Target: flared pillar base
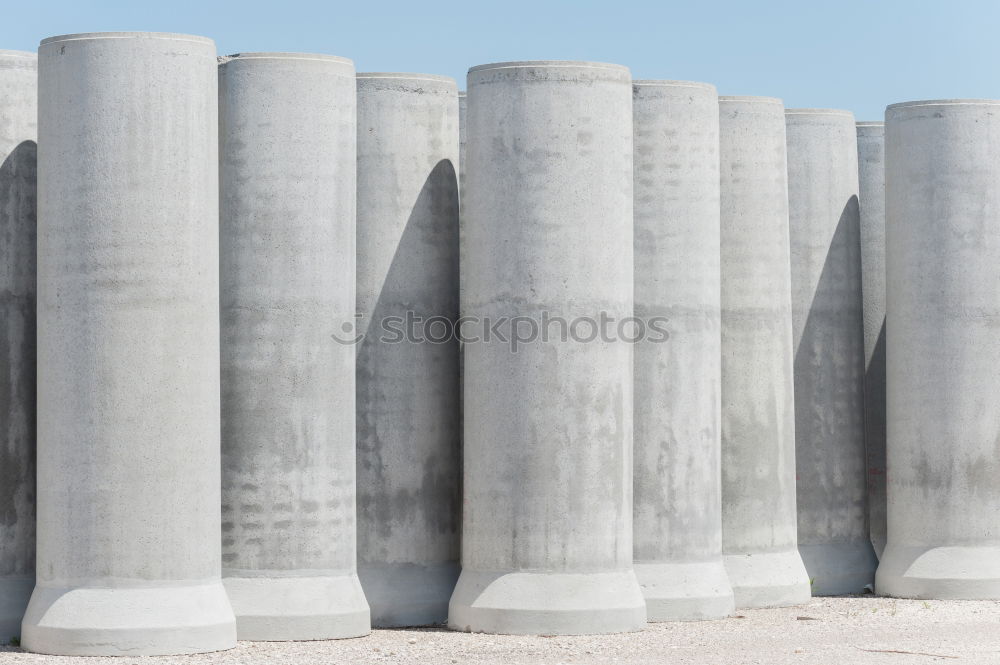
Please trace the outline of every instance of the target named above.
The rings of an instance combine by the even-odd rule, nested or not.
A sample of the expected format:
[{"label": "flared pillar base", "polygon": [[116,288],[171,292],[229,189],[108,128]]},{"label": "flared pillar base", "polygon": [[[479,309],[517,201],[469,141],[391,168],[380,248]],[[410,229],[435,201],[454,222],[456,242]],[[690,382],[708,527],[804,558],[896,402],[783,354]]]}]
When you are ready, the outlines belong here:
[{"label": "flared pillar base", "polygon": [[236,646],[236,626],[231,606],[221,582],[151,587],[35,587],[22,624],[21,645],[25,650],[42,654],[88,656],[131,656],[191,654],[229,649]]},{"label": "flared pillar base", "polygon": [[12,638],[19,638],[21,634],[21,624],[34,587],[34,578],[0,578],[0,644],[5,644]]},{"label": "flared pillar base", "polygon": [[299,641],[350,638],[369,635],[371,627],[369,607],[356,574],[300,576],[291,576],[288,571],[282,571],[283,576],[266,576],[266,571],[256,571],[254,576],[243,576],[242,571],[224,571],[223,582],[228,593],[236,616],[237,633],[240,640],[261,641]]},{"label": "flared pillar base", "polygon": [[634,572],[630,570],[597,573],[487,572],[463,570],[449,606],[449,627],[455,630],[501,634],[549,635],[601,634],[642,630],[646,622],[645,602]]},{"label": "flared pillar base", "polygon": [[457,563],[425,566],[410,564],[359,565],[358,574],[366,598],[371,609],[371,619],[372,627],[380,628],[418,626],[441,624],[447,622],[449,601],[458,580],[460,569]]},{"label": "flared pillar base", "polygon": [[811,591],[813,596],[826,596],[856,594],[863,594],[866,590],[871,591],[878,561],[870,541],[866,539],[851,543],[835,543],[815,545],[800,544],[798,548],[809,578],[812,582]]},{"label": "flared pillar base", "polygon": [[699,620],[716,619],[728,616],[734,609],[734,595],[721,557],[715,561],[676,563],[635,563],[634,568],[646,602],[648,622]]},{"label": "flared pillar base", "polygon": [[1000,599],[1000,545],[968,546],[906,546],[894,545],[890,542],[884,551],[876,573],[875,586],[877,594],[902,598],[935,599],[995,600]]},{"label": "flared pillar base", "polygon": [[729,554],[724,556],[725,567],[733,589],[736,608],[757,608],[790,606],[806,603],[811,598],[810,583],[800,555],[797,548],[785,551],[748,554]]}]

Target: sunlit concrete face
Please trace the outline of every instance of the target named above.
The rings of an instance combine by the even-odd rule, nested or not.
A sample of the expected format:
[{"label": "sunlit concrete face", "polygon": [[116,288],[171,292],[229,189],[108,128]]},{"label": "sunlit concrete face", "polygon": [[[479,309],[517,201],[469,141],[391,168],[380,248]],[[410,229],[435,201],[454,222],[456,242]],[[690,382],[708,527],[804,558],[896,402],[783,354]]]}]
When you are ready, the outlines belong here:
[{"label": "sunlit concrete face", "polygon": [[886,431],[885,408],[886,393],[885,374],[885,317],[886,311],[885,288],[885,182],[884,159],[884,122],[858,122],[856,127],[859,162],[859,194],[862,282],[865,352],[865,437],[867,462],[868,510],[870,538],[877,556],[881,557],[886,541],[886,460],[885,439]]},{"label": "sunlit concrete face", "polygon": [[35,510],[36,372],[36,219],[37,59],[34,53],[0,50],[0,267],[0,290],[4,295],[0,305],[0,378],[0,505],[0,620],[0,640],[19,635],[22,618],[34,585],[35,551]]},{"label": "sunlit concrete face", "polygon": [[355,346],[347,342],[355,310],[356,103],[353,62],[342,58],[310,54],[248,53],[225,59],[219,67],[221,147],[222,403],[222,532],[224,581],[236,614],[239,638],[254,640],[296,640],[353,637],[369,633],[370,615],[355,569]]},{"label": "sunlit concrete face", "polygon": [[781,100],[757,97],[720,97],[722,412],[722,506],[724,559],[738,607],[778,606],[805,602],[810,596],[809,581],[797,548],[792,335],[787,176],[784,109]]},{"label": "sunlit concrete face", "polygon": [[[646,620],[644,600],[632,568],[632,345],[622,341],[578,341],[556,333],[516,348],[496,338],[465,346],[463,571],[449,607],[449,624],[453,629],[484,632],[543,634],[602,633],[640,629]],[[629,70],[614,64],[542,61],[485,65],[469,70],[463,219],[465,239],[463,315],[478,317],[523,316],[538,322],[543,312],[564,318],[631,317],[633,309],[632,212],[632,97]]]},{"label": "sunlit concrete face", "polygon": [[36,585],[22,627],[21,642],[28,651],[72,655],[152,655],[209,651],[235,647],[235,620],[220,579],[219,444],[219,302],[217,78],[215,44],[207,38],[156,33],[96,33],[49,38],[39,46],[38,261],[38,492]]},{"label": "sunlit concrete face", "polygon": [[635,570],[645,596],[649,621],[722,618],[733,610],[733,594],[722,562],[720,471],[720,253],[719,108],[716,88],[707,84],[673,81],[637,81],[633,82],[635,313],[640,319],[665,318],[670,339],[660,342],[644,339],[635,346],[634,545]]},{"label": "sunlit concrete face", "polygon": [[873,584],[876,561],[868,533],[864,429],[864,348],[862,309],[857,138],[854,117],[850,112],[824,109],[790,109],[785,112],[787,138],[793,338],[798,534],[799,550],[816,595],[860,594]]},{"label": "sunlit concrete face", "polygon": [[1000,270],[1000,188],[996,187],[1000,164],[1000,100],[941,100],[898,104],[887,107],[885,124],[887,321],[886,328],[888,540],[876,576],[876,591],[884,595],[925,598],[1000,598],[1000,400],[1000,336]]},{"label": "sunlit concrete face", "polygon": [[[426,74],[362,73],[357,76],[358,110],[358,193],[357,290],[361,330],[367,334],[357,347],[358,517],[358,569],[375,626],[435,625],[447,621],[448,603],[459,573],[461,514],[461,424],[458,340],[453,336],[443,339],[459,315],[458,213],[459,109],[455,80]],[[391,321],[409,316],[420,318],[412,339],[398,339]]]}]

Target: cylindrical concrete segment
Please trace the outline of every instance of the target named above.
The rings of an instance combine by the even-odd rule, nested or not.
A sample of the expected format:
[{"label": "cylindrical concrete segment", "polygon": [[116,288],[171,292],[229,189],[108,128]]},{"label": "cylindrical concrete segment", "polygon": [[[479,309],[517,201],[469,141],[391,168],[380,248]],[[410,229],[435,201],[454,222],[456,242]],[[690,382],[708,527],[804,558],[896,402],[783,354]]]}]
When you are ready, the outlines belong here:
[{"label": "cylindrical concrete segment", "polygon": [[722,502],[724,559],[738,607],[780,606],[805,602],[810,596],[809,581],[797,548],[793,378],[793,349],[791,316],[787,176],[784,110],[781,100],[761,97],[720,97],[721,261],[722,397]]},{"label": "cylindrical concrete segment", "polygon": [[0,641],[20,635],[22,618],[34,585],[35,551],[35,411],[36,315],[36,121],[37,59],[34,53],[0,50],[0,268],[1,313],[0,333],[3,351],[0,356],[0,516],[0,619]]},{"label": "cylindrical concrete segment", "polygon": [[[542,61],[490,64],[469,70],[466,191],[463,196],[467,257],[463,316],[472,317],[465,350],[465,454],[462,574],[450,604],[449,625],[458,630],[529,634],[601,633],[641,629],[646,619],[644,600],[632,567],[632,346],[616,334],[596,334],[633,316],[631,75],[625,67],[595,63]],[[474,327],[479,341],[468,340]]]},{"label": "cylindrical concrete segment", "polygon": [[45,39],[39,48],[38,257],[38,494],[36,586],[23,623],[22,644],[29,651],[67,655],[170,654],[218,650],[235,646],[235,619],[220,578],[217,69],[214,43],[207,38],[156,33],[95,33]]},{"label": "cylindrical concrete segment", "polygon": [[720,279],[719,104],[714,85],[671,81],[637,81],[633,82],[635,316],[643,321],[662,319],[667,335],[642,339],[635,346],[634,570],[644,593],[649,621],[705,619],[727,616],[734,608],[733,593],[722,561],[720,473]]},{"label": "cylindrical concrete segment", "polygon": [[877,572],[876,591],[889,596],[949,599],[1000,599],[1000,408],[1000,270],[1000,186],[1000,100],[941,100],[898,104],[887,108],[885,128],[886,222],[888,540]]},{"label": "cylindrical concrete segment", "polygon": [[790,109],[785,112],[787,145],[792,311],[794,350],[794,385],[798,534],[799,551],[812,584],[812,595],[860,594],[873,583],[876,561],[868,534],[863,406],[864,374],[858,186],[858,155],[854,116],[848,111],[817,109]]},{"label": "cylindrical concrete segment", "polygon": [[295,640],[352,637],[369,633],[369,610],[356,573],[355,466],[355,346],[351,344],[355,297],[356,105],[353,62],[332,56],[278,53],[246,53],[225,59],[219,67],[220,105],[222,392],[222,482],[223,578],[236,614],[239,638],[255,640]]},{"label": "cylindrical concrete segment", "polygon": [[[359,573],[375,626],[414,626],[446,622],[448,603],[459,574],[461,512],[461,427],[458,342],[453,332],[459,309],[458,187],[456,171],[459,155],[457,86],[452,78],[420,74],[364,73],[357,75],[358,130],[357,309],[365,336],[357,348],[358,542]],[[391,323],[413,320],[413,337],[397,335]]]},{"label": "cylindrical concrete segment", "polygon": [[459,91],[458,96],[459,120],[458,124],[459,128],[459,165],[458,169],[459,177],[459,184],[461,189],[464,176],[464,166],[466,142],[466,125],[465,118],[467,106],[467,97],[465,91]]},{"label": "cylindrical concrete segment", "polygon": [[859,192],[862,286],[865,354],[865,436],[867,463],[867,492],[870,538],[877,556],[881,557],[886,543],[886,466],[885,435],[886,431],[885,408],[886,391],[885,376],[885,184],[884,157],[884,122],[858,122],[856,126],[859,163]]}]

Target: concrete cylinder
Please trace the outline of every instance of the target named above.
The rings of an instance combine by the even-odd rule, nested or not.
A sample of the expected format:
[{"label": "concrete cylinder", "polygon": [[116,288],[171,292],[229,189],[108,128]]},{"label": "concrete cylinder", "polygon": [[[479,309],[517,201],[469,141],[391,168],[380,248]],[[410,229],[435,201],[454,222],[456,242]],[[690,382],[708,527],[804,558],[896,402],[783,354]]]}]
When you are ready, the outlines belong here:
[{"label": "concrete cylinder", "polygon": [[792,333],[790,287],[790,260],[784,108],[781,100],[761,97],[720,97],[722,412],[722,508],[724,560],[738,607],[788,606],[809,600],[809,581],[797,548]]},{"label": "concrete cylinder", "polygon": [[463,184],[464,174],[464,167],[466,140],[466,125],[465,118],[467,106],[467,97],[465,91],[458,92],[458,99],[459,119],[458,123],[459,131],[459,183],[460,189]]},{"label": "concrete cylinder", "polygon": [[1000,362],[1000,196],[1000,100],[943,100],[897,104],[887,108],[885,127],[887,320],[886,325],[888,540],[877,572],[876,591],[889,596],[946,599],[1000,599],[1000,375],[996,372]]},{"label": "concrete cylinder", "polygon": [[37,59],[34,53],[0,50],[0,291],[5,295],[0,302],[2,351],[0,357],[0,487],[0,643],[20,634],[22,618],[34,585],[35,548],[36,316],[36,217]]},{"label": "concrete cylinder", "polygon": [[[375,626],[407,626],[445,623],[448,603],[459,574],[461,511],[461,429],[458,340],[452,333],[459,309],[458,187],[456,169],[459,160],[457,86],[452,78],[420,74],[364,73],[357,76],[358,128],[357,309],[365,336],[357,348],[358,542],[359,573]],[[409,319],[414,321],[412,338],[400,339],[392,323]]]},{"label": "concrete cylinder", "polygon": [[817,109],[790,109],[785,112],[787,144],[792,311],[794,350],[794,389],[797,484],[798,546],[815,595],[860,594],[873,584],[876,561],[868,535],[863,404],[864,371],[858,183],[858,155],[854,116],[848,111]]},{"label": "concrete cylinder", "polygon": [[92,33],[46,38],[39,47],[38,258],[38,497],[36,585],[23,623],[22,646],[30,651],[64,655],[173,654],[218,650],[235,646],[235,619],[220,578],[217,74],[214,42],[206,38],[158,33]]},{"label": "concrete cylinder", "polygon": [[[632,567],[632,346],[616,335],[592,335],[601,318],[617,323],[633,314],[631,74],[622,66],[594,63],[539,61],[492,64],[472,68],[468,74],[466,180],[463,208],[467,244],[463,317],[473,317],[465,342],[465,450],[462,573],[450,604],[449,625],[457,630],[519,634],[578,634],[638,630],[646,623],[645,603]],[[505,326],[503,317],[521,317]]]},{"label": "concrete cylinder", "polygon": [[643,321],[661,320],[666,333],[642,339],[635,345],[634,430],[634,567],[645,597],[649,621],[723,618],[733,610],[733,593],[723,565],[721,543],[720,435],[720,283],[719,104],[714,85],[672,81],[637,81],[633,82],[635,316]]},{"label": "concrete cylinder", "polygon": [[224,583],[234,606],[240,640],[299,640],[353,637],[369,633],[369,610],[356,573],[355,464],[355,347],[350,343],[355,299],[356,103],[353,62],[333,56],[279,53],[247,53],[224,59],[219,68],[220,126],[222,386],[222,514]]},{"label": "concrete cylinder", "polygon": [[859,161],[859,195],[862,284],[865,356],[865,434],[867,465],[867,492],[870,539],[877,557],[881,557],[886,543],[886,465],[885,435],[886,431],[885,408],[886,391],[885,376],[885,205],[884,128],[883,122],[858,122],[856,126]]}]

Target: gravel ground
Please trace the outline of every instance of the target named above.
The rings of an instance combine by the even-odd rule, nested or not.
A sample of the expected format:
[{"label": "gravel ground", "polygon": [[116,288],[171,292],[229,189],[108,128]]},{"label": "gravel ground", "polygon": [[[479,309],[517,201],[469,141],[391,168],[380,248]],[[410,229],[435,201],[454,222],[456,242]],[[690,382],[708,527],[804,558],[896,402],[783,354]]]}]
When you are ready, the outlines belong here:
[{"label": "gravel ground", "polygon": [[935,661],[972,663],[978,665],[1000,664],[1000,602],[900,600],[870,597],[814,599],[810,604],[792,608],[740,611],[738,615],[721,621],[651,624],[643,632],[605,636],[525,637],[458,633],[435,627],[400,630],[377,630],[365,638],[321,642],[265,643],[240,642],[232,651],[181,657],[66,658],[30,654],[13,647],[0,647],[0,665],[56,664],[123,665],[139,662],[148,665],[175,663],[187,665],[234,665],[266,662],[291,665],[392,664],[447,665],[469,663],[477,665],[530,665],[639,663],[716,665],[759,664],[765,665],[804,664],[836,665],[841,663],[911,665]]}]

